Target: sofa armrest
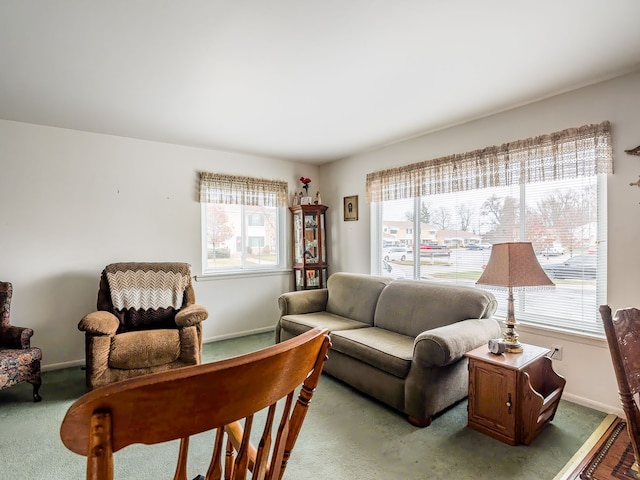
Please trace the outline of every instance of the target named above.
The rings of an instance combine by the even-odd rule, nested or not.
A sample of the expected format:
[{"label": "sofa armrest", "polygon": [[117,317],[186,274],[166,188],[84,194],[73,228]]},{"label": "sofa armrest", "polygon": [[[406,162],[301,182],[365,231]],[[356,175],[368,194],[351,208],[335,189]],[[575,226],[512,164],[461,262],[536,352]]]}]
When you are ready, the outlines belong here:
[{"label": "sofa armrest", "polygon": [[119,326],[119,320],[112,313],[105,311],[97,311],[88,314],[82,318],[78,325],[78,329],[92,335],[105,336],[114,336]]},{"label": "sofa armrest", "polygon": [[196,325],[200,323],[208,318],[208,310],[204,306],[197,304],[192,304],[180,310],[179,310],[175,317],[175,322],[178,327],[186,327]]},{"label": "sofa armrest", "polygon": [[290,292],[280,295],[278,299],[278,304],[281,312],[281,316],[295,314],[301,314],[325,311],[328,298],[328,289],[316,289],[314,290],[309,290]]},{"label": "sofa armrest", "polygon": [[0,327],[0,346],[15,349],[24,349],[30,347],[30,338],[33,336],[34,332],[31,328],[8,325],[9,326]]},{"label": "sofa armrest", "polygon": [[415,338],[413,360],[427,366],[443,366],[451,364],[463,357],[465,353],[500,335],[500,327],[497,321],[491,318],[486,319],[469,319],[423,332]]}]

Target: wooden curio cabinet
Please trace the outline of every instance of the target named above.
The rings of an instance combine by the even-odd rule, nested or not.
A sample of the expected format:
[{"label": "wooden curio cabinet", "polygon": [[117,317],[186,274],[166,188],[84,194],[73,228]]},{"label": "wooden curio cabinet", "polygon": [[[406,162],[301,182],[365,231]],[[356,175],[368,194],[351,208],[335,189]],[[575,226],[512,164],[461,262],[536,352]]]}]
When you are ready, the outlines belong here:
[{"label": "wooden curio cabinet", "polygon": [[325,214],[328,206],[313,204],[315,205],[298,205],[290,207],[293,217],[293,265],[295,290],[317,289],[326,287],[328,265],[327,261],[326,238],[325,229],[326,225]]}]

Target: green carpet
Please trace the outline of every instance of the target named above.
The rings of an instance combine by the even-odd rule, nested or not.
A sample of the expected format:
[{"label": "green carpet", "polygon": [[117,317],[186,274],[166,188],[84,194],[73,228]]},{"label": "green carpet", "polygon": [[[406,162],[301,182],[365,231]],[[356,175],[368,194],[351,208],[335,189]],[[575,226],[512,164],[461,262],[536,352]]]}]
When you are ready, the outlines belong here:
[{"label": "green carpet", "polygon": [[[283,479],[343,480],[364,479],[422,480],[427,479],[444,480],[553,479],[607,415],[563,400],[553,422],[528,446],[511,447],[466,427],[467,420],[466,401],[461,402],[434,419],[432,426],[422,429],[411,426],[403,416],[327,375],[323,375]],[[44,373],[41,404],[31,402],[31,385],[24,384],[0,391],[0,479],[60,480],[85,479],[85,458],[66,450],[59,439],[59,427],[69,405],[84,392],[84,372],[79,367]],[[177,442],[155,446],[134,445],[115,454],[116,479],[146,480],[172,479],[177,453]],[[268,333],[204,345],[203,361],[213,361],[265,347],[273,343],[273,333]],[[214,436],[208,433],[197,436],[191,443],[189,478],[205,473]]]}]

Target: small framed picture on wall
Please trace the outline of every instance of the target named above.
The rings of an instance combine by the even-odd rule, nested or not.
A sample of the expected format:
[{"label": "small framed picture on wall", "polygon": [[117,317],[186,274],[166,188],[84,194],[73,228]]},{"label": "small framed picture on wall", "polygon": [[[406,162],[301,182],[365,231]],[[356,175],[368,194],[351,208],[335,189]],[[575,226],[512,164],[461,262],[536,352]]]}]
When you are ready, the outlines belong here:
[{"label": "small framed picture on wall", "polygon": [[358,195],[352,196],[344,197],[344,221],[358,221]]}]

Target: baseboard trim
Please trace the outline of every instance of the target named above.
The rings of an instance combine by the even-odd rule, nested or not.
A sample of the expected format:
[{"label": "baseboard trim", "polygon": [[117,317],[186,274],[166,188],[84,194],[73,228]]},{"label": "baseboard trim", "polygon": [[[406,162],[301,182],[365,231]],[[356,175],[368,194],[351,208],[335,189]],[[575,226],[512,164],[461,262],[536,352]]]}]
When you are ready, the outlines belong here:
[{"label": "baseboard trim", "polygon": [[80,367],[85,367],[85,360],[75,360],[73,361],[63,362],[45,365],[43,365],[41,369],[43,373],[44,372],[58,370],[67,368]]},{"label": "baseboard trim", "polygon": [[564,391],[562,398],[565,400],[609,414],[613,414],[620,417],[624,417],[625,415],[620,405],[613,406],[594,401],[589,399],[565,392]]},{"label": "baseboard trim", "polygon": [[225,340],[263,333],[271,332],[275,331],[273,326],[268,326],[270,327],[265,327],[237,332],[229,334],[219,335],[203,338],[203,343],[205,344]]}]

